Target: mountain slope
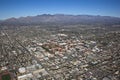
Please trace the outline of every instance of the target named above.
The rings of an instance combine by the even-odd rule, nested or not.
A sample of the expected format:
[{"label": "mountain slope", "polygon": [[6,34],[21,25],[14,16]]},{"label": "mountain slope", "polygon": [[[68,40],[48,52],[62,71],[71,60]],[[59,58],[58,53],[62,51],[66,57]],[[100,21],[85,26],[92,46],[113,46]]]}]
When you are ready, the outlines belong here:
[{"label": "mountain slope", "polygon": [[5,20],[0,23],[2,25],[32,25],[47,24],[104,24],[108,25],[115,24],[120,24],[120,18],[107,16],[101,16],[85,15],[70,15],[58,14],[54,15],[46,14],[42,14],[44,15],[31,16],[16,18],[12,18]]}]

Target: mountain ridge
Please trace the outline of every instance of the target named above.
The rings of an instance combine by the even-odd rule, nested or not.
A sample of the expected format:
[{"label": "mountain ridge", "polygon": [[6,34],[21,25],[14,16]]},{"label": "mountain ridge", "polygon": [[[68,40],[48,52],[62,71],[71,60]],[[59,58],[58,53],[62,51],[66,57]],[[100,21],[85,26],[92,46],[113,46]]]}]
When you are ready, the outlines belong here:
[{"label": "mountain ridge", "polygon": [[47,24],[51,23],[52,24],[120,24],[120,18],[118,17],[107,16],[93,15],[78,15],[62,14],[53,14],[55,15],[47,14],[41,14],[43,15],[31,16],[24,17],[14,18],[15,17],[4,20],[0,21],[0,24],[3,25],[36,25],[43,24]]}]

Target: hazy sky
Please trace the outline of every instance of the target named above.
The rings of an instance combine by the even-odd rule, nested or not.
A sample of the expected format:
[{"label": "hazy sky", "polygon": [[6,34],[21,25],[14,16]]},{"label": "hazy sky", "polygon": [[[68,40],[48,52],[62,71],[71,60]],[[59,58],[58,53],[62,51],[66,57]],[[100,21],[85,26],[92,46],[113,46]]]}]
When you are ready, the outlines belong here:
[{"label": "hazy sky", "polygon": [[12,17],[30,16],[32,16],[42,14],[55,14],[59,13],[64,14],[84,14],[97,15],[112,16],[116,16],[120,17],[120,0],[0,0],[0,19],[4,19]]}]

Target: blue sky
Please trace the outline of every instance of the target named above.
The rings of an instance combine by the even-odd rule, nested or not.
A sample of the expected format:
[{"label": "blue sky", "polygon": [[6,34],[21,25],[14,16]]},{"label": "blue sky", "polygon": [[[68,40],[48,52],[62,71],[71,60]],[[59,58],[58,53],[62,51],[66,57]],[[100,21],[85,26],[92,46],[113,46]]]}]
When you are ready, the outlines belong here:
[{"label": "blue sky", "polygon": [[120,17],[120,0],[0,0],[0,19],[6,19],[11,17],[15,17],[30,16],[38,15],[43,14],[59,14],[57,13],[64,14],[73,14],[77,15],[81,14],[98,15],[109,16],[113,16]]}]

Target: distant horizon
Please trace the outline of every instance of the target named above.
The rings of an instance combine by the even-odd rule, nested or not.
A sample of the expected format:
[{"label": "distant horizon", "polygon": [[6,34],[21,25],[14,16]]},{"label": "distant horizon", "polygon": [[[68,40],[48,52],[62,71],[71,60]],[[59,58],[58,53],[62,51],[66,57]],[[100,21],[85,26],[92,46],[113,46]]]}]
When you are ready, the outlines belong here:
[{"label": "distant horizon", "polygon": [[56,14],[60,13],[65,14],[80,15],[84,14],[93,15],[110,16],[116,17],[120,17],[120,7],[119,3],[120,5],[120,0],[0,0],[0,20],[4,20],[12,17],[18,18],[20,17],[33,16],[40,15],[45,13],[46,14]]},{"label": "distant horizon", "polygon": [[12,17],[11,17],[4,19],[0,19],[2,21],[13,18],[18,19],[24,17],[22,18],[29,17],[33,17],[38,16],[41,15],[39,16],[44,15],[71,15],[75,16],[82,15],[95,16],[108,17],[113,17],[120,18],[120,17],[116,16],[112,16],[104,15],[98,15],[86,14],[66,14],[62,13],[50,14],[43,13],[43,14],[32,15],[24,16]]}]

